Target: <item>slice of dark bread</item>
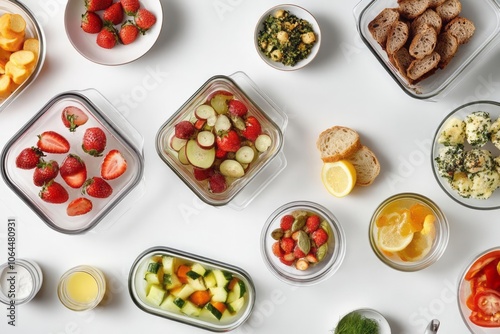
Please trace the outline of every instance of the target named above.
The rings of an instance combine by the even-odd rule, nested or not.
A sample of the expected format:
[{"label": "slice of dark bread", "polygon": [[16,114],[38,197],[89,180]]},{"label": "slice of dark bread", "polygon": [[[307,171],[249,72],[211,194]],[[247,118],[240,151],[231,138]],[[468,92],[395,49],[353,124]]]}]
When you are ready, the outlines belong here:
[{"label": "slice of dark bread", "polygon": [[446,0],[444,3],[436,7],[436,11],[445,23],[446,22],[450,21],[455,18],[459,15],[462,9],[462,6],[460,0]]},{"label": "slice of dark bread", "polygon": [[421,59],[415,59],[410,65],[407,70],[407,75],[410,79],[415,80],[419,79],[426,74],[435,69],[436,69],[438,64],[440,60],[440,55],[436,52],[432,52],[431,54]]},{"label": "slice of dark bread", "polygon": [[457,38],[459,44],[464,44],[468,42],[473,35],[475,31],[475,26],[473,22],[466,18],[462,17],[457,17],[451,21],[446,25],[445,30],[453,35]]},{"label": "slice of dark bread", "polygon": [[407,74],[407,70],[411,63],[414,59],[409,53],[407,48],[406,47],[402,47],[389,58],[392,64],[396,67],[399,72],[405,79],[411,83],[411,79],[408,78]]},{"label": "slice of dark bread", "polygon": [[426,11],[416,18],[411,22],[411,34],[414,36],[427,28],[426,26],[429,25],[433,27],[439,35],[442,27],[442,19],[433,9],[429,8]]},{"label": "slice of dark bread", "polygon": [[393,24],[390,29],[387,37],[386,46],[386,50],[389,55],[393,54],[406,44],[409,37],[409,27],[407,23],[399,20]]},{"label": "slice of dark bread", "polygon": [[445,31],[438,35],[438,39],[435,50],[440,56],[440,60],[438,66],[439,68],[444,69],[448,64],[457,52],[459,44],[457,38],[448,31]]},{"label": "slice of dark bread", "polygon": [[399,20],[399,13],[397,9],[393,8],[385,8],[368,24],[368,28],[373,38],[384,48],[386,43],[388,33],[392,25]]},{"label": "slice of dark bread", "polygon": [[404,17],[411,20],[422,14],[428,7],[429,3],[429,0],[398,0],[399,8],[400,15]]},{"label": "slice of dark bread", "polygon": [[421,32],[414,36],[408,49],[411,56],[417,59],[421,59],[428,55],[432,53],[436,45],[437,41],[437,33],[435,29],[431,26],[427,24],[427,27]]},{"label": "slice of dark bread", "polygon": [[434,8],[438,6],[443,4],[446,0],[430,0],[429,2],[429,6],[430,8]]}]

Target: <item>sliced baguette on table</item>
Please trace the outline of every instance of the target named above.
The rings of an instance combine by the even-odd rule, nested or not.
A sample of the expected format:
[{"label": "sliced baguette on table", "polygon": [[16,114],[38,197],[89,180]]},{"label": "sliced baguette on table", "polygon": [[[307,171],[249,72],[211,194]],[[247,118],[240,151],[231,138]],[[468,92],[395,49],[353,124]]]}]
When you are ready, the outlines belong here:
[{"label": "sliced baguette on table", "polygon": [[373,182],[380,172],[380,165],[378,160],[374,153],[367,147],[363,145],[362,147],[347,159],[354,167],[356,171],[356,185],[363,186],[367,186],[373,183]]},{"label": "sliced baguette on table", "polygon": [[324,131],[320,134],[316,144],[321,155],[321,159],[325,162],[334,162],[345,159],[353,154],[362,147],[359,134],[355,131],[349,128],[341,126],[335,126]]}]

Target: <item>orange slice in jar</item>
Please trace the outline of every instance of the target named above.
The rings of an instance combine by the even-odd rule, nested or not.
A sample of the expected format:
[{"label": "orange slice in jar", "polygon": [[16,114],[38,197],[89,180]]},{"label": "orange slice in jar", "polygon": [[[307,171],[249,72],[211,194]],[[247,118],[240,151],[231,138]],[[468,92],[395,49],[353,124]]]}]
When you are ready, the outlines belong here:
[{"label": "orange slice in jar", "polygon": [[397,253],[403,261],[412,262],[419,261],[425,257],[429,252],[432,248],[436,236],[435,221],[436,219],[434,215],[430,214],[425,217],[422,230],[414,233],[413,238],[407,247]]},{"label": "orange slice in jar", "polygon": [[426,217],[426,216],[431,215],[433,214],[432,210],[428,207],[422,204],[418,203],[416,203],[410,207],[411,221],[412,226],[415,232],[421,231],[423,227],[424,221]]}]

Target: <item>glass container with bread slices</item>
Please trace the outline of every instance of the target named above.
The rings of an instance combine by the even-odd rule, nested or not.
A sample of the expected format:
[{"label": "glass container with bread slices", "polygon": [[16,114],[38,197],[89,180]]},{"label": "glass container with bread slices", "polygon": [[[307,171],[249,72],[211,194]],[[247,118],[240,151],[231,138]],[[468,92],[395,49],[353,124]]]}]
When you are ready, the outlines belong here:
[{"label": "glass container with bread slices", "polygon": [[51,228],[61,233],[76,234],[86,232],[94,228],[106,217],[113,223],[129,206],[126,201],[136,201],[142,194],[143,169],[142,138],[137,132],[100,93],[92,89],[80,91],[69,91],[57,95],[47,102],[33,118],[11,138],[4,148],[1,155],[1,168],[2,176],[9,187]]},{"label": "glass container with bread slices", "polygon": [[[358,31],[362,40],[378,61],[404,92],[415,99],[436,99],[459,82],[466,72],[477,59],[489,52],[499,41],[498,35],[500,31],[500,5],[496,0],[456,1],[455,6],[457,10],[454,18],[446,16],[439,7],[423,7],[416,12],[398,11],[402,3],[391,0],[361,0],[355,8],[354,14]],[[433,29],[427,26],[427,33],[432,34],[433,43],[429,43],[425,48],[417,48],[418,42],[424,40],[427,35],[417,28],[422,22],[431,24]],[[399,29],[393,29],[399,33],[391,33],[392,24],[399,22],[411,22],[400,25]],[[458,29],[463,33],[462,26],[467,26],[468,32],[463,35],[455,33]],[[453,45],[453,49],[444,49],[445,41]],[[395,47],[391,41],[395,39],[399,40]],[[406,43],[410,47],[401,46]],[[455,38],[449,37],[451,33]]]}]

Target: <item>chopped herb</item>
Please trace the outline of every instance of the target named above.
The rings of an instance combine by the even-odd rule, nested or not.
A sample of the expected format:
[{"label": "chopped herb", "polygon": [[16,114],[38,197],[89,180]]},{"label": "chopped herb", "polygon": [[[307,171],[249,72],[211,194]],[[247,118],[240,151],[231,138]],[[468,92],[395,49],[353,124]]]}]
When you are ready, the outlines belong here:
[{"label": "chopped herb", "polygon": [[379,334],[379,327],[377,322],[373,319],[367,318],[360,314],[356,312],[351,312],[342,318],[335,329],[334,334]]}]

